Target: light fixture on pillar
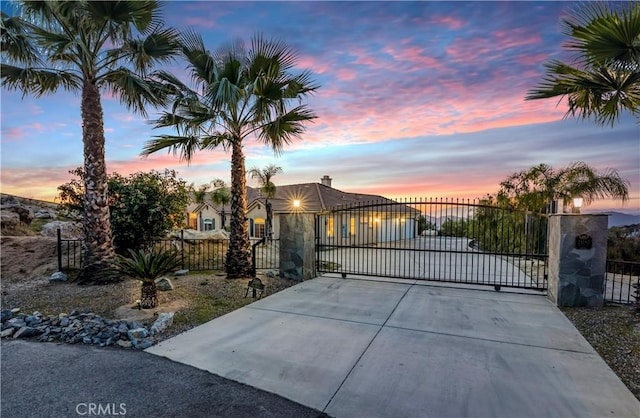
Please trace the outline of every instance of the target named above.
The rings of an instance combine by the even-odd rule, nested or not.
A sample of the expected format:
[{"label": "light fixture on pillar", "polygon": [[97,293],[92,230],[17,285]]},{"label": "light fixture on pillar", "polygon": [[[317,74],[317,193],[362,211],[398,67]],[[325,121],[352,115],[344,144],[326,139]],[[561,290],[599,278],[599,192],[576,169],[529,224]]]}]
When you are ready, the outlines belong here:
[{"label": "light fixture on pillar", "polygon": [[301,201],[298,199],[294,199],[293,202],[293,207],[296,208],[300,208],[301,204]]},{"label": "light fixture on pillar", "polygon": [[581,208],[583,203],[583,199],[581,198],[574,198],[573,201],[573,213],[580,213],[580,208]]}]

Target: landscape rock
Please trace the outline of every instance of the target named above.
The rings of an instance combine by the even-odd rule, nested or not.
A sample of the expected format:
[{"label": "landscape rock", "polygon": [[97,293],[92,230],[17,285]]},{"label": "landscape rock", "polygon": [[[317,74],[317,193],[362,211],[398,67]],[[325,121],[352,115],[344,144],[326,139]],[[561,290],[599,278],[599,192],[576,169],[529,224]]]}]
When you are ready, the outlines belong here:
[{"label": "landscape rock", "polygon": [[169,291],[174,290],[173,284],[172,283],[169,279],[165,277],[160,277],[162,278],[159,278],[155,281],[156,283],[157,290],[162,291]]},{"label": "landscape rock", "polygon": [[174,273],[175,276],[184,276],[189,274],[189,270],[187,269],[181,269],[183,270],[179,270]]},{"label": "landscape rock", "polygon": [[174,312],[169,312],[167,313],[160,313],[157,318],[152,325],[150,329],[151,336],[157,334],[163,331],[171,325],[173,321]]},{"label": "landscape rock", "polygon": [[52,209],[40,209],[34,213],[35,218],[40,219],[54,219],[56,216],[56,211]]},{"label": "landscape rock", "polygon": [[14,228],[20,225],[20,219],[18,214],[11,212],[2,210],[4,211],[0,211],[0,224],[1,228],[6,229]]},{"label": "landscape rock", "polygon": [[33,211],[29,208],[20,204],[14,205],[3,205],[1,209],[3,212],[7,212],[11,213],[12,212],[18,215],[20,222],[26,225],[30,225],[34,218],[35,217]]},{"label": "landscape rock", "polygon": [[52,221],[43,225],[40,234],[46,236],[53,237],[57,237],[57,230],[60,229],[61,233],[61,238],[66,239],[78,239],[83,238],[84,234],[82,224],[79,222]]},{"label": "landscape rock", "polygon": [[51,276],[49,280],[50,283],[60,282],[64,282],[68,281],[68,276],[64,273],[59,271],[55,271]]},{"label": "landscape rock", "polygon": [[[103,347],[113,345],[124,348],[146,349],[155,343],[154,338],[146,327],[137,321],[115,320],[106,319],[91,312],[85,312],[81,313],[77,310],[73,310],[70,314],[62,313],[58,315],[45,315],[40,312],[36,311],[29,315],[21,313],[19,309],[8,310],[1,310],[2,328],[0,338],[25,338],[36,337],[39,342],[65,342],[71,344],[81,343]],[[152,334],[158,334],[172,323],[173,313],[169,314],[160,314]]]},{"label": "landscape rock", "polygon": [[140,328],[130,329],[128,332],[128,336],[130,340],[141,339],[145,338],[149,335],[149,331],[146,328],[142,327]]},{"label": "landscape rock", "polygon": [[3,338],[12,336],[15,331],[15,328],[11,328],[11,327],[0,332],[0,338]]}]

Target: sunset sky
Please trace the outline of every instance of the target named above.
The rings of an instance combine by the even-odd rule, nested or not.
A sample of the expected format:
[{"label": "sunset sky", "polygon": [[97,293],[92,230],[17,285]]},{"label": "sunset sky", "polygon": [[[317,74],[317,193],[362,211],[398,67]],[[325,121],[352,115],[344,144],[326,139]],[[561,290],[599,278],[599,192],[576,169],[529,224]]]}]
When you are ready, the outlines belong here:
[{"label": "sunset sky", "polygon": [[[163,13],[167,24],[180,30],[191,29],[198,31],[212,51],[235,37],[248,40],[257,32],[283,40],[298,50],[300,69],[310,69],[321,88],[306,102],[319,116],[300,139],[276,157],[271,150],[249,139],[245,145],[247,167],[277,164],[285,171],[273,178],[276,185],[319,181],[324,174],[333,178],[333,186],[344,191],[378,194],[388,197],[433,197],[476,198],[497,191],[500,181],[512,173],[544,162],[558,168],[581,160],[599,169],[614,168],[631,183],[631,200],[622,206],[620,202],[600,201],[586,210],[613,210],[640,214],[640,125],[628,114],[613,127],[599,127],[592,122],[563,118],[567,106],[555,100],[524,101],[525,94],[542,79],[544,62],[550,58],[570,59],[561,46],[566,39],[561,32],[560,18],[576,5],[571,2],[392,2],[167,2]],[[55,199],[57,186],[70,180],[68,171],[83,164],[79,96],[63,92],[37,99],[1,90],[1,191],[7,193],[48,200]],[[230,181],[230,155],[221,150],[197,154],[190,165],[163,151],[146,159],[139,156],[145,141],[161,133],[140,116],[129,112],[117,99],[103,94],[107,170],[125,175],[138,171],[175,169],[182,178],[199,186],[218,177]],[[165,68],[186,79],[184,62],[178,61]]]}]

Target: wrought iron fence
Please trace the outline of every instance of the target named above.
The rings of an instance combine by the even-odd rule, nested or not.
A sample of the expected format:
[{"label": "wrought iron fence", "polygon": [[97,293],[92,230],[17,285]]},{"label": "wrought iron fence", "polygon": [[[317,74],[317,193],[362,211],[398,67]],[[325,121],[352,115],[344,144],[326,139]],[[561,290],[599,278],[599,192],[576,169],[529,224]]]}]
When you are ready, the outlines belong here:
[{"label": "wrought iron fence", "polygon": [[[170,238],[158,240],[154,245],[155,249],[177,251],[181,259],[181,268],[195,271],[224,270],[228,241],[201,239],[186,239],[181,232],[181,238]],[[62,239],[58,230],[57,247],[58,270],[67,272],[81,267],[82,239]],[[273,239],[254,246],[255,257],[254,261],[257,270],[274,269],[279,269],[279,241]],[[260,239],[252,239],[252,244],[256,244]]]},{"label": "wrought iron fence", "polygon": [[635,299],[634,295],[639,296],[640,282],[640,262],[629,262],[623,261],[607,260],[604,288],[604,301],[623,304],[632,304],[640,301]]},{"label": "wrought iron fence", "polygon": [[344,206],[316,216],[316,265],[319,272],[405,278],[487,285],[498,287],[519,287],[542,290],[547,287],[547,216],[542,214],[517,211],[486,204],[480,201],[456,199],[412,199],[396,200],[385,199]]}]

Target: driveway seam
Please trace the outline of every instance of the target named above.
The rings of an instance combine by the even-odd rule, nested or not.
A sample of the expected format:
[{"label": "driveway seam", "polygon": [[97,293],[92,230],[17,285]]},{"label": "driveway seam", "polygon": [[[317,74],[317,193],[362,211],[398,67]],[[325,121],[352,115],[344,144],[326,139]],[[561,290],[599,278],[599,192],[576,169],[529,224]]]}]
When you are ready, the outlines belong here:
[{"label": "driveway seam", "polygon": [[322,410],[322,412],[326,412],[327,409],[346,381],[353,372],[360,361],[365,354],[369,349],[381,331],[385,326],[400,304],[404,300],[410,289],[415,285],[412,285],[407,287],[407,288],[390,313],[383,324],[378,326],[379,328],[376,333],[367,345],[346,375],[338,387]]},{"label": "driveway seam", "polygon": [[357,324],[377,326],[383,326],[379,323],[377,323],[358,321],[345,319],[341,318],[337,318],[325,316],[316,315],[305,313],[286,311],[274,309],[270,309],[258,307],[245,306],[244,308],[256,310],[273,312],[285,314],[296,315],[314,318],[325,319]]},{"label": "driveway seam", "polygon": [[506,341],[502,340],[485,338],[461,335],[435,331],[422,330],[418,329],[395,326],[391,325],[388,325],[385,327],[390,328],[404,330],[431,334],[447,336],[476,340],[490,342],[527,347],[538,348],[552,350],[556,351],[577,353],[584,354],[596,354],[595,352],[589,351],[582,351],[573,349],[557,348],[553,347],[522,343]]}]

